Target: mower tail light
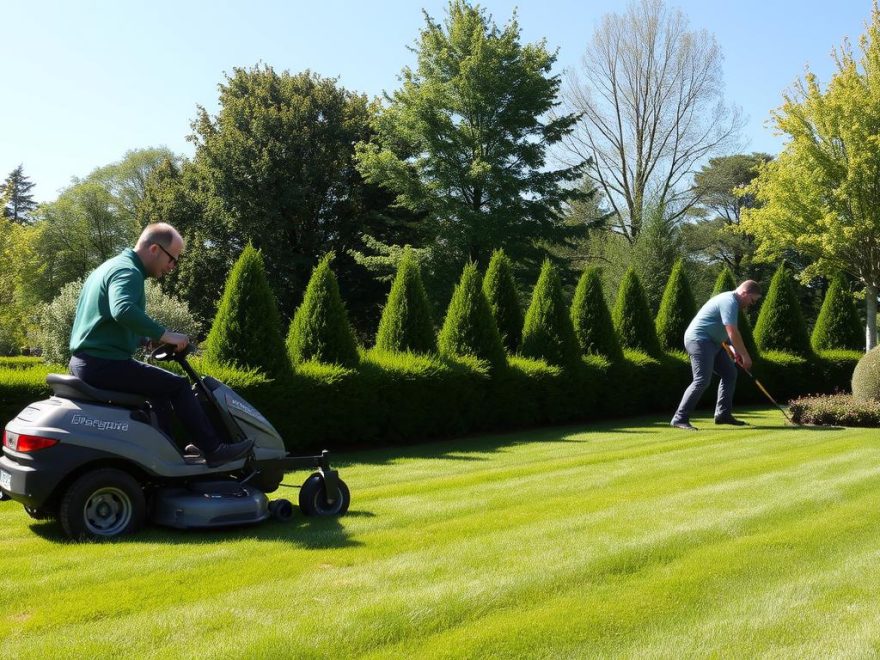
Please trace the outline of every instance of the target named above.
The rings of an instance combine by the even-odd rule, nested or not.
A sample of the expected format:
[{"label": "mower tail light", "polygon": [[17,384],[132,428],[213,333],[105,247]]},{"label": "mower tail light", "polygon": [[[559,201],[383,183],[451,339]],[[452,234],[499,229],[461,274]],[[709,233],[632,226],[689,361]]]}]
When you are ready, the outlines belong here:
[{"label": "mower tail light", "polygon": [[29,453],[59,444],[57,439],[43,437],[23,434],[12,433],[4,430],[3,437],[3,446],[8,448],[13,451],[24,453]]}]

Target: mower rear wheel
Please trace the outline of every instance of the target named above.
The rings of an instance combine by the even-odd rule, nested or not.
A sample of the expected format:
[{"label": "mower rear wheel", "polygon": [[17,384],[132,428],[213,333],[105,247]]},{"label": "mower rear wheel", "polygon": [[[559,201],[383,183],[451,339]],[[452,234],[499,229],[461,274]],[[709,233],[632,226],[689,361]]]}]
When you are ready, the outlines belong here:
[{"label": "mower rear wheel", "polygon": [[337,479],[338,491],[332,503],[328,501],[324,479],[321,475],[316,473],[307,478],[301,488],[299,496],[299,505],[302,512],[308,516],[328,516],[343,515],[347,512],[350,502],[350,492],[344,481]]},{"label": "mower rear wheel", "polygon": [[105,539],[135,532],[144,524],[146,505],[143,490],[136,479],[124,471],[111,468],[103,468],[84,474],[71,485],[63,496],[59,510],[58,517],[66,534],[73,539]]}]

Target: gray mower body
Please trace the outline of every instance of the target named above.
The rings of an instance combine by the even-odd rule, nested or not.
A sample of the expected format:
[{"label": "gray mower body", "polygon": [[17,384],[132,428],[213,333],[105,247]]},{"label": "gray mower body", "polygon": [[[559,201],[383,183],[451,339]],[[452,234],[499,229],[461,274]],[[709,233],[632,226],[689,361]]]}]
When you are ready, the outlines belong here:
[{"label": "gray mower body", "polygon": [[[0,460],[0,491],[23,504],[33,517],[49,517],[64,512],[64,496],[82,476],[100,470],[120,470],[133,477],[143,488],[147,520],[174,528],[199,528],[258,523],[273,515],[284,520],[291,506],[285,499],[270,503],[265,493],[276,490],[287,471],[315,467],[327,492],[336,494],[344,486],[330,467],[327,451],[318,456],[290,457],[278,432],[256,408],[219,380],[194,375],[194,391],[217,429],[231,442],[249,438],[255,442],[250,456],[215,467],[209,467],[201,454],[189,452],[161,429],[150,402],[141,396],[92,388],[73,376],[50,374],[47,379],[54,396],[28,406],[6,425],[3,450]],[[50,447],[33,451],[17,451],[32,437],[59,441]],[[87,502],[96,512],[105,499],[112,506],[115,491],[110,483],[106,497],[100,493]]]}]

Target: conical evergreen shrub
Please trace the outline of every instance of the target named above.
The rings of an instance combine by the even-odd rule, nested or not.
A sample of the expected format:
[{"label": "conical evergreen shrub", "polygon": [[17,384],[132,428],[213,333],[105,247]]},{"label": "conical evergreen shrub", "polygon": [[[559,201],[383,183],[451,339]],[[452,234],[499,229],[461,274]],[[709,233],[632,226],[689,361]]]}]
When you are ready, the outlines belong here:
[{"label": "conical evergreen shrub", "polygon": [[307,286],[302,303],[296,311],[287,336],[287,347],[291,362],[297,364],[311,360],[348,366],[354,366],[360,361],[354,337],[340,293],[337,280],[330,267],[332,255],[327,255],[315,268]]},{"label": "conical evergreen shrub", "polygon": [[411,249],[404,249],[379,325],[376,340],[376,347],[385,350],[403,352],[429,353],[436,350],[434,328],[430,312],[430,307],[421,275],[419,266]]},{"label": "conical evergreen shrub", "polygon": [[482,288],[482,279],[474,262],[465,266],[459,283],[456,287],[449,305],[444,323],[438,337],[438,348],[442,356],[472,356],[488,361],[494,370],[506,365],[506,354],[490,307]]},{"label": "conical evergreen shrub", "polygon": [[697,310],[693,294],[684,270],[683,260],[679,259],[674,266],[666,285],[655,321],[655,327],[658,340],[663,350],[682,350],[685,330],[695,315]]},{"label": "conical evergreen shrub", "polygon": [[723,292],[735,290],[738,285],[731,270],[726,265],[719,273],[715,282],[712,294],[713,297]]},{"label": "conical evergreen shrub", "polygon": [[205,358],[214,362],[224,362],[247,368],[257,368],[274,377],[279,377],[289,372],[289,362],[283,339],[281,321],[276,302],[267,281],[262,254],[249,243],[229,273],[215,318],[205,343]]},{"label": "conical evergreen shrub", "polygon": [[571,311],[571,318],[576,337],[582,354],[602,355],[613,360],[622,359],[622,352],[603,293],[600,273],[601,269],[597,267],[587,269],[582,275],[575,290]]},{"label": "conical evergreen shrub", "polygon": [[502,250],[497,250],[492,254],[483,283],[483,290],[488,301],[499,332],[506,350],[511,354],[516,353],[521,344],[523,323],[523,316],[513,276],[510,260]]},{"label": "conical evergreen shrub", "polygon": [[779,267],[774,275],[764,301],[755,327],[754,336],[760,351],[774,350],[805,356],[811,353],[810,342],[800,305],[784,264]]},{"label": "conical evergreen shrub", "polygon": [[834,277],[826,294],[811,337],[811,345],[814,350],[844,349],[863,350],[865,342],[864,332],[853,300],[847,289],[846,281],[842,273]]},{"label": "conical evergreen shrub", "polygon": [[[748,318],[741,308],[738,314],[738,327],[745,346],[750,355],[753,359],[757,358],[759,354],[759,350],[755,340],[752,325]],[[713,297],[723,292],[735,290],[738,285],[731,270],[725,266],[719,274],[716,280],[712,295]]]},{"label": "conical evergreen shrub", "polygon": [[580,352],[569,312],[564,300],[559,275],[549,260],[545,260],[525,317],[521,350],[521,354],[527,357],[546,360],[548,363],[563,366],[574,366],[580,362]]},{"label": "conical evergreen shrub", "polygon": [[621,282],[612,316],[614,326],[620,342],[621,347],[641,351],[653,357],[661,357],[662,351],[656,333],[646,296],[634,269],[630,267]]}]

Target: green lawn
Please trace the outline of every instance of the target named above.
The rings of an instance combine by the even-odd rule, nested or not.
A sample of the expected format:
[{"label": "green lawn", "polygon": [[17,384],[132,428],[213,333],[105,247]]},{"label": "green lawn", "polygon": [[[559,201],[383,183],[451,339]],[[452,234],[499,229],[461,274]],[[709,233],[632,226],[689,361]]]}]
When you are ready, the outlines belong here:
[{"label": "green lawn", "polygon": [[[515,656],[527,657],[640,656],[865,656],[880,653],[880,434],[871,429],[821,430],[784,427],[778,410],[744,411],[750,429],[720,428],[697,418],[701,433],[677,432],[658,417],[478,437],[388,451],[345,454],[340,468],[352,492],[351,514],[341,519],[271,523],[255,528],[199,533],[150,529],[122,543],[88,544],[66,543],[54,523],[33,523],[18,504],[0,502],[3,566],[0,616],[0,657],[197,657],[201,658]],[[296,486],[306,475],[298,472],[286,482]],[[276,494],[296,500],[295,487]]]}]

